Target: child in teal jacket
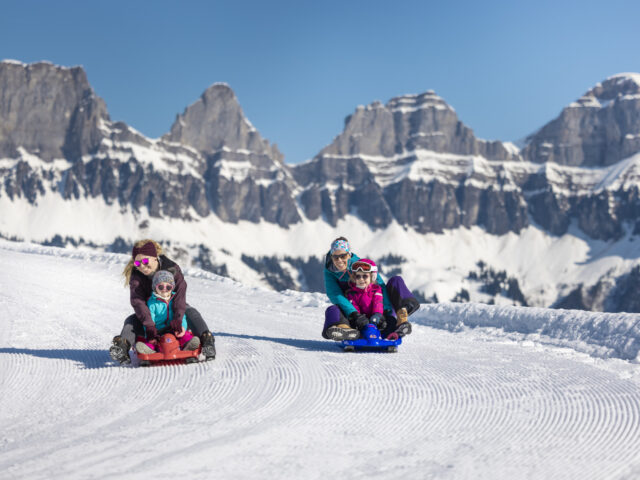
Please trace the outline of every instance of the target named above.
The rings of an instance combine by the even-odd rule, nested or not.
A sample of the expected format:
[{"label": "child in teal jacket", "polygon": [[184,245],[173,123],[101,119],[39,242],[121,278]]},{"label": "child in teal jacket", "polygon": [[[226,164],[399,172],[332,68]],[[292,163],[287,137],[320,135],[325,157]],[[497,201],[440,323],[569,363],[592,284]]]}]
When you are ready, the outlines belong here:
[{"label": "child in teal jacket", "polygon": [[[169,333],[170,323],[173,317],[172,299],[175,294],[173,290],[175,286],[175,282],[173,274],[166,270],[160,270],[153,275],[152,286],[153,292],[147,303],[151,316],[159,336],[165,333]],[[191,331],[187,329],[187,321],[185,314],[182,319],[182,332],[170,332],[175,334],[183,350],[196,350],[200,344],[199,338],[193,335]],[[154,353],[157,349],[157,338],[150,338],[150,333],[145,329],[146,338],[138,337],[135,347],[138,352],[146,354]]]}]

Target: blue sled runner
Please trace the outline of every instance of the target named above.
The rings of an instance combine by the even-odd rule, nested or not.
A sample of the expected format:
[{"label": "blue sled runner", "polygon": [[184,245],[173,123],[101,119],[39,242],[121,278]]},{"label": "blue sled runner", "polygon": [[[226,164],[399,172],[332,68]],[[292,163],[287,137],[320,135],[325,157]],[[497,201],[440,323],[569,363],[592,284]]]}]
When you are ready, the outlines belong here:
[{"label": "blue sled runner", "polygon": [[360,338],[353,340],[343,340],[342,345],[344,350],[349,352],[357,350],[380,351],[397,352],[397,346],[403,342],[401,336],[393,340],[381,338],[380,332],[375,325],[369,323],[361,332]]}]

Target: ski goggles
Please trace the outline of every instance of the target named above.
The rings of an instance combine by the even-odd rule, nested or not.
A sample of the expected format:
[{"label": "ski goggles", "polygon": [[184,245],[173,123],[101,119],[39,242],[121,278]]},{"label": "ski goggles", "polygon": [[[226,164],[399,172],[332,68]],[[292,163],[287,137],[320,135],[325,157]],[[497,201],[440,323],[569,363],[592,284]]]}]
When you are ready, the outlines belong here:
[{"label": "ski goggles", "polygon": [[373,272],[377,272],[377,267],[365,262],[356,261],[351,265],[350,270],[353,272],[367,272],[365,273]]},{"label": "ski goggles", "polygon": [[163,291],[169,291],[173,290],[174,286],[175,285],[167,284],[159,284],[154,287],[158,290]]},{"label": "ski goggles", "polygon": [[142,265],[148,265],[150,262],[150,258],[144,258],[140,261],[134,261],[134,264],[136,267],[140,267]]}]

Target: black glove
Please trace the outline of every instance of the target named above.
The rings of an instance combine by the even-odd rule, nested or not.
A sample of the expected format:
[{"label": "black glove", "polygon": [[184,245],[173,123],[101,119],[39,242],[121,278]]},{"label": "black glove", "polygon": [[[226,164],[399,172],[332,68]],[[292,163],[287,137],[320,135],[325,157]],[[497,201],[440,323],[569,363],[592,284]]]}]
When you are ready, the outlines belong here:
[{"label": "black glove", "polygon": [[371,323],[379,327],[380,323],[382,319],[382,314],[380,313],[374,313],[370,318],[370,323]]},{"label": "black glove", "polygon": [[158,332],[155,326],[147,326],[149,327],[145,327],[147,340],[150,341],[156,339],[158,335]]},{"label": "black glove", "polygon": [[381,332],[386,328],[387,328],[387,316],[381,313],[374,313],[371,317],[372,321],[377,314],[378,316],[378,321],[376,324]]},{"label": "black glove", "polygon": [[348,317],[351,325],[355,325],[358,330],[361,330],[366,327],[369,323],[369,319],[365,315],[360,313],[356,311],[351,313]]},{"label": "black glove", "polygon": [[387,328],[387,321],[385,317],[383,316],[381,316],[381,317],[377,324],[378,329],[382,332],[383,331]]}]

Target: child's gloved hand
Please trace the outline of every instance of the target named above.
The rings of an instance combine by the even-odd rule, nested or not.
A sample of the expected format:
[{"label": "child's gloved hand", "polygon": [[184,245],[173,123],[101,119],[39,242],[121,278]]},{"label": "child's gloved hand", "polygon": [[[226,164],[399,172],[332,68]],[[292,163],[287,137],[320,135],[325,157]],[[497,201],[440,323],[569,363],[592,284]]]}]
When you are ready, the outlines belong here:
[{"label": "child's gloved hand", "polygon": [[385,317],[383,316],[382,315],[379,321],[378,320],[377,326],[380,331],[384,331],[387,327],[387,321]]},{"label": "child's gloved hand", "polygon": [[177,332],[175,332],[175,336],[178,338],[180,338],[184,336],[186,332],[186,330],[182,327],[181,326],[181,330]]},{"label": "child's gloved hand", "polygon": [[373,325],[379,326],[382,319],[382,314],[380,313],[374,313],[370,318],[370,323],[375,324]]}]

